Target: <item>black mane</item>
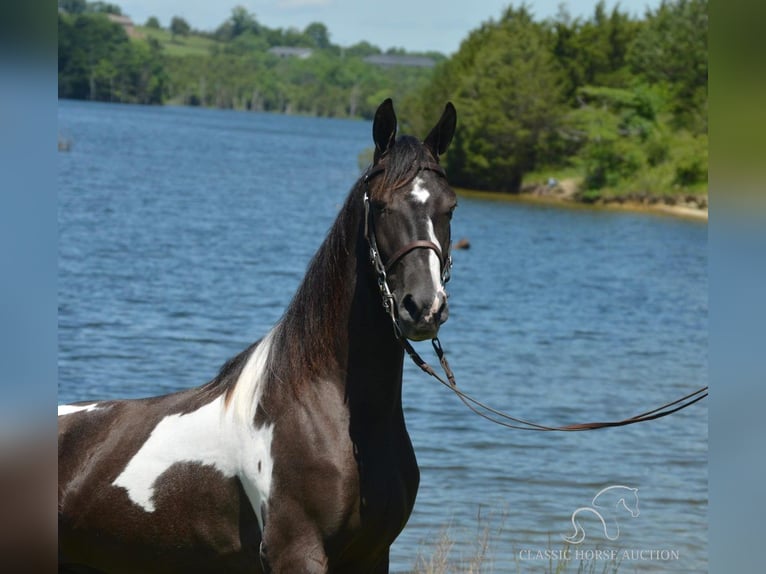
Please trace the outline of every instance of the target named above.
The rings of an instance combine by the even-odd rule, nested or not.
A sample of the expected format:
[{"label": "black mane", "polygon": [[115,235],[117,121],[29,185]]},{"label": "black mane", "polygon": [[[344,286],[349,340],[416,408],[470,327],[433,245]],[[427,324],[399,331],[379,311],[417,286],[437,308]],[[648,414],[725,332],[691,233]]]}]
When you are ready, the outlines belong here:
[{"label": "black mane", "polygon": [[293,381],[306,378],[306,374],[320,377],[338,366],[335,360],[342,351],[344,342],[338,340],[338,323],[346,320],[353,282],[351,275],[355,272],[357,249],[363,217],[363,200],[364,186],[361,178],[352,189],[322,244],[309,263],[305,276],[275,329],[272,345],[280,352],[269,359],[269,369],[277,381]]},{"label": "black mane", "polygon": [[[323,242],[309,263],[303,280],[275,328],[272,346],[280,351],[270,357],[268,369],[274,379],[281,381],[295,381],[309,373],[315,377],[320,377],[338,366],[334,359],[342,354],[344,342],[337,340],[337,323],[344,320],[348,312],[344,307],[350,299],[349,291],[353,286],[350,276],[356,268],[358,254],[365,252],[366,246],[360,245],[363,220],[363,198],[366,188],[363,176],[355,183]],[[418,162],[433,161],[432,156],[419,140],[410,136],[400,136],[380,161],[385,167],[379,187],[383,189],[396,189],[412,179]],[[260,342],[260,340],[225,362],[216,377],[204,386],[204,390],[215,395],[232,391],[249,357]]]}]

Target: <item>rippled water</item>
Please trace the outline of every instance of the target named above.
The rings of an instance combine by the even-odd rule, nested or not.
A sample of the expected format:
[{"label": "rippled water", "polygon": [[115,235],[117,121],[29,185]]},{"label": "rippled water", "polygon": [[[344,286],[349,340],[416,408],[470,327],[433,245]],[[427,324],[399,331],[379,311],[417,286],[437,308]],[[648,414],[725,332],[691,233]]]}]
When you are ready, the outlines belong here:
[{"label": "rippled water", "polygon": [[[222,362],[264,334],[280,316],[358,173],[357,155],[371,144],[370,123],[183,108],[155,108],[61,101],[59,130],[74,142],[71,151],[59,155],[59,401],[154,395],[200,384],[214,376]],[[705,224],[639,214],[551,208],[461,196],[452,235],[471,239],[471,249],[454,253],[450,317],[440,336],[461,387],[497,407],[528,419],[554,424],[620,418],[641,412],[707,384],[707,232]],[[601,571],[608,561],[594,550],[616,551],[623,560],[618,572],[701,572],[707,570],[707,409],[705,401],[668,418],[630,427],[585,433],[553,434],[504,430],[472,415],[450,393],[409,364],[405,368],[405,405],[407,421],[421,468],[421,484],[414,513],[392,550],[392,571],[404,573],[431,556],[444,532],[452,541],[450,561],[469,563],[485,537],[489,548],[481,572],[543,572],[550,567],[537,551],[564,550],[562,535],[572,535],[571,514],[608,485],[638,487],[640,514],[634,519],[622,506],[603,514],[619,518],[619,539],[610,542],[594,515],[582,518],[587,540],[569,548],[573,572],[582,556]],[[429,359],[428,344],[418,348]]]}]

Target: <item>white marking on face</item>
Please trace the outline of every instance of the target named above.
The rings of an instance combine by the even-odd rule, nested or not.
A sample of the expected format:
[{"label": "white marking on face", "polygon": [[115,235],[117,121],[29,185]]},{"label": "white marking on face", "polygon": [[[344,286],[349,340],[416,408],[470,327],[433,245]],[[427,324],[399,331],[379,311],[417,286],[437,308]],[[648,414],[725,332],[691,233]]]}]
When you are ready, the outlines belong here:
[{"label": "white marking on face", "polygon": [[98,403],[93,403],[85,405],[58,405],[58,416],[73,414],[79,412],[90,412],[99,409]]},{"label": "white marking on face", "polygon": [[424,204],[426,203],[430,196],[430,192],[425,188],[425,183],[423,179],[418,176],[414,180],[412,189],[410,195],[418,202]]},{"label": "white marking on face", "polygon": [[[426,320],[430,320],[432,316],[438,312],[446,295],[441,280],[441,266],[438,255],[433,250],[429,250],[429,268],[435,295],[431,306],[425,317]],[[432,220],[428,217],[426,224],[428,239],[442,250],[442,247],[435,234]]]},{"label": "white marking on face", "polygon": [[[156,510],[154,498],[156,480],[176,463],[196,463],[213,467],[226,478],[237,476],[240,480],[262,528],[263,528],[262,506],[269,500],[273,464],[271,445],[273,434],[273,424],[256,427],[254,423],[255,410],[262,393],[266,360],[269,353],[271,337],[266,337],[253,351],[235,385],[231,408],[227,408],[224,395],[190,413],[170,415],[160,421],[145,442],[112,484],[117,487],[125,488],[130,499],[148,513]],[[248,396],[252,403],[244,404]],[[250,417],[243,420],[242,415]]]}]

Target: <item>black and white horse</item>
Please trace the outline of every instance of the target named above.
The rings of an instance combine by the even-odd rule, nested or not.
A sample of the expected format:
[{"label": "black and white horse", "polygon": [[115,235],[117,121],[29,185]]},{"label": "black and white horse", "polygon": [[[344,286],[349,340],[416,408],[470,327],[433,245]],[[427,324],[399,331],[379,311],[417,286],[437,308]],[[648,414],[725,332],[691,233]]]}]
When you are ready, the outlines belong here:
[{"label": "black and white horse", "polygon": [[438,164],[455,131],[456,111],[450,103],[424,142],[409,136],[396,137],[396,117],[390,99],[378,108],[373,125],[374,163],[354,186],[282,318],[265,337],[226,363],[215,379],[200,387],[163,396],[134,400],[98,401],[59,406],[59,551],[61,572],[189,573],[194,572],[376,572],[388,572],[389,548],[410,517],[419,484],[419,471],[402,412],[403,338],[418,340],[435,337],[448,312],[444,280],[449,267],[450,219],[457,200]]}]

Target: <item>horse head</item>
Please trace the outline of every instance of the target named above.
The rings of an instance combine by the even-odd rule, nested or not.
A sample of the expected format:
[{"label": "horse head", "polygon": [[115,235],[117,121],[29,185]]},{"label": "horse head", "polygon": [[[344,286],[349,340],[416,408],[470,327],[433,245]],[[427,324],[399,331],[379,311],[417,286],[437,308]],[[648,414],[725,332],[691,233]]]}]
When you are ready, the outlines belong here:
[{"label": "horse head", "polygon": [[449,279],[452,211],[456,208],[456,196],[447,181],[438,159],[451,142],[456,126],[456,110],[449,102],[440,119],[423,142],[409,135],[396,138],[397,121],[391,100],[387,99],[378,107],[373,124],[373,137],[375,144],[374,161],[365,178],[367,185],[367,215],[365,226],[373,254],[373,264],[378,268],[378,277],[384,297],[390,296],[391,313],[401,335],[412,340],[422,340],[435,337],[448,316],[447,294],[443,285]]},{"label": "horse head", "polygon": [[615,507],[621,505],[629,512],[633,518],[640,515],[639,505],[638,488],[621,485],[614,485],[603,489],[597,493],[592,502],[594,507],[607,507],[598,500],[602,499],[606,499]]},{"label": "horse head", "polygon": [[629,488],[629,492],[622,498],[619,501],[630,513],[633,518],[638,517],[640,513],[639,507],[638,488]]}]

